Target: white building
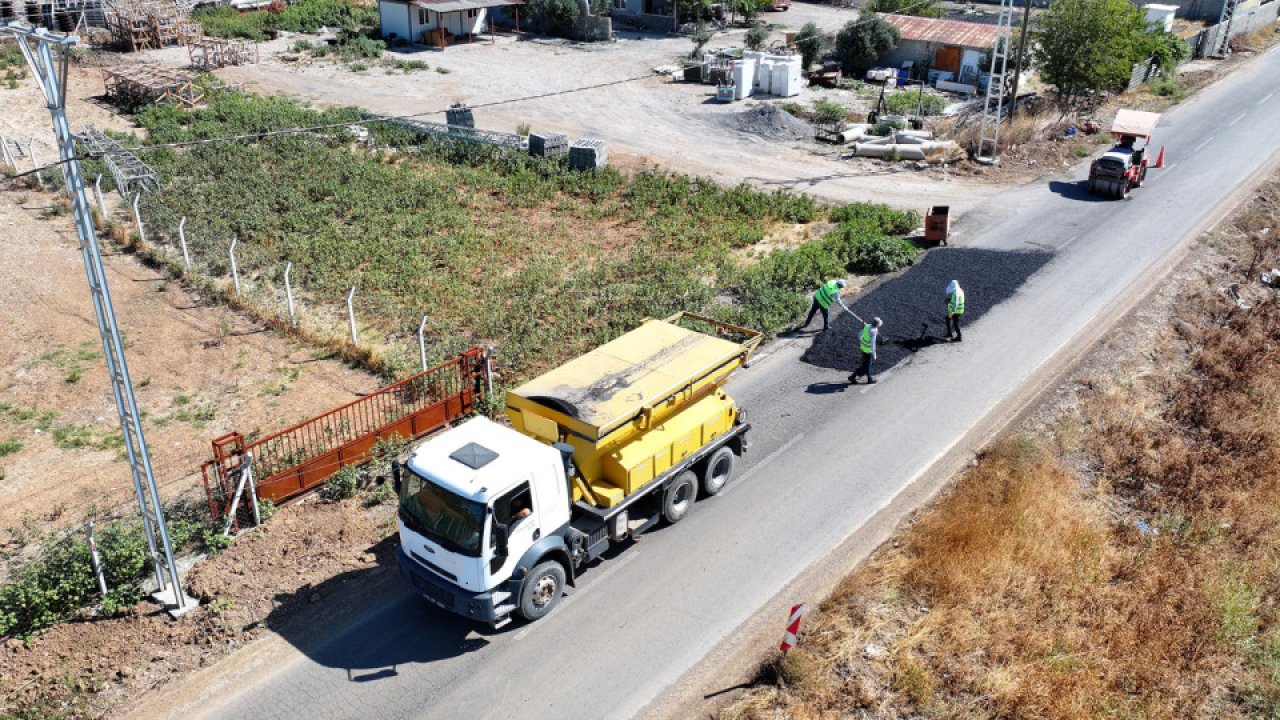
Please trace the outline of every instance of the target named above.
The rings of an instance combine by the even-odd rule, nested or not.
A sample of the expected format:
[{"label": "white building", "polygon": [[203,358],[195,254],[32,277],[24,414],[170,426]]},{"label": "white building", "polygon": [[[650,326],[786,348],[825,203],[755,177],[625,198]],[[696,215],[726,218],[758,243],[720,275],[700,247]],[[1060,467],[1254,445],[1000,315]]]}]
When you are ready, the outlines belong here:
[{"label": "white building", "polygon": [[444,47],[459,38],[467,38],[492,30],[492,13],[498,8],[511,7],[519,27],[519,6],[524,4],[522,0],[379,0],[380,29],[383,39],[402,39],[415,43]]}]

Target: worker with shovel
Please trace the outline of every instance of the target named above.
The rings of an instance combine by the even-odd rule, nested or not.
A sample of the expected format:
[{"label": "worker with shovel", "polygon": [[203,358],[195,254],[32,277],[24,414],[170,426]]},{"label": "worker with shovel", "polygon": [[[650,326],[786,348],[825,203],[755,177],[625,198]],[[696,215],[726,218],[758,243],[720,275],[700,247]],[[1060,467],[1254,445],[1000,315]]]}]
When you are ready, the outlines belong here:
[{"label": "worker with shovel", "polygon": [[847,312],[853,313],[843,302],[839,295],[840,291],[846,287],[845,279],[836,279],[823,284],[814,292],[812,305],[805,322],[798,330],[805,330],[816,314],[820,310],[822,315],[824,332],[828,329],[829,321],[829,310],[833,301],[837,303]]},{"label": "worker with shovel", "polygon": [[964,291],[959,285],[957,280],[951,280],[947,287],[946,291],[948,299],[946,321],[948,340],[959,343],[962,339],[960,321],[965,311],[965,298]]},{"label": "worker with shovel", "polygon": [[851,311],[855,318],[864,324],[859,336],[859,345],[861,353],[861,364],[858,370],[849,376],[849,384],[857,384],[857,378],[863,376],[867,377],[867,384],[873,384],[877,382],[874,376],[874,361],[878,358],[877,349],[878,333],[883,321],[879,317],[875,317],[868,323]]}]

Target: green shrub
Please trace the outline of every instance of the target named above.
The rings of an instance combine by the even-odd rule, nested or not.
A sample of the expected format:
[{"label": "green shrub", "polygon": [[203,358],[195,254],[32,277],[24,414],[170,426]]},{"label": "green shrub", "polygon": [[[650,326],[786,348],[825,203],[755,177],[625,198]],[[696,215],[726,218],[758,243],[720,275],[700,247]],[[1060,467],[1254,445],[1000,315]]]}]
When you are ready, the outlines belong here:
[{"label": "green shrub", "polygon": [[0,457],[1,457],[19,452],[24,446],[22,442],[15,440],[7,440],[0,443]]},{"label": "green shrub", "polygon": [[579,5],[573,0],[530,0],[529,7],[532,17],[548,34],[560,37],[570,37],[580,14]]},{"label": "green shrub", "polygon": [[842,229],[835,231],[829,238],[831,252],[839,257],[850,271],[862,274],[875,274],[895,271],[913,264],[919,251],[910,241],[903,238],[880,235],[869,235]]},{"label": "green shrub", "polygon": [[1148,88],[1151,93],[1159,96],[1168,97],[1175,101],[1180,101],[1185,97],[1186,92],[1182,85],[1175,79],[1169,78],[1162,78],[1154,81],[1149,84]]},{"label": "green shrub", "polygon": [[327,500],[340,501],[353,497],[358,489],[359,476],[356,468],[352,466],[346,466],[327,479],[319,491],[319,495]]},{"label": "green shrub", "polygon": [[928,116],[939,115],[944,111],[947,103],[943,97],[932,93],[926,93],[922,95],[917,91],[911,90],[906,90],[886,96],[886,104],[891,114],[916,116],[919,109],[919,115]]},{"label": "green shrub", "polygon": [[[206,34],[219,37],[265,40],[277,31],[314,33],[325,27],[349,30],[377,27],[379,20],[376,6],[362,6],[348,0],[298,0],[277,13],[267,10],[241,12],[227,5],[208,5],[195,9],[192,17],[202,24]],[[298,47],[307,41],[303,40],[295,44],[295,52],[303,51]]]},{"label": "green shrub", "polygon": [[887,136],[896,131],[904,129],[907,127],[906,121],[901,119],[896,119],[891,121],[885,120],[881,120],[868,130],[868,134],[882,137]]},{"label": "green shrub", "polygon": [[898,210],[884,204],[854,203],[838,207],[830,213],[830,219],[834,222],[842,224],[860,224],[872,229],[873,232],[880,234],[903,234],[914,230],[921,223],[921,216],[918,212]]},{"label": "green shrub", "polygon": [[744,36],[744,44],[749,50],[758,51],[764,47],[770,31],[768,25],[758,20],[753,23]]}]

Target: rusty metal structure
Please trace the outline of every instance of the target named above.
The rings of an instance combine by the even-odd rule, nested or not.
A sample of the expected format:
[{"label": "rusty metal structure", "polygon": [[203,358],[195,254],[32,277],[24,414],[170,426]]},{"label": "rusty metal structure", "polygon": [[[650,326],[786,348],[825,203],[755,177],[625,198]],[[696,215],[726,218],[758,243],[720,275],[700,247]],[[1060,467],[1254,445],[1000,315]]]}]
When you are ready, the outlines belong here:
[{"label": "rusty metal structure", "polygon": [[191,74],[158,65],[133,65],[104,70],[104,82],[108,99],[117,106],[128,109],[148,104],[170,104],[185,108],[193,108],[204,100],[203,90],[197,87]]},{"label": "rusty metal structure", "polygon": [[[489,390],[490,357],[487,348],[474,347],[447,361],[359,399],[257,440],[247,440],[242,433],[232,432],[212,440],[213,458],[203,464],[202,469],[210,510],[215,518],[223,518],[232,505],[244,458],[249,456],[259,497],[278,502],[288,500],[315,488],[344,467],[365,462],[379,442],[397,436],[405,440],[421,437],[473,412],[478,399]],[[241,498],[240,507],[254,507],[249,498]]]}]

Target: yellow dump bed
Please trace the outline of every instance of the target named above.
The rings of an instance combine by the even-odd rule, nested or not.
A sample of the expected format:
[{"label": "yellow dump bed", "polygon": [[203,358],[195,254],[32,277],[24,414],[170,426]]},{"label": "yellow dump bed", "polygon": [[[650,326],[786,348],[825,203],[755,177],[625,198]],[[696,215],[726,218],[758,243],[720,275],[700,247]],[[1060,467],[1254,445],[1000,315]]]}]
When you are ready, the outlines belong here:
[{"label": "yellow dump bed", "polygon": [[[663,423],[706,398],[713,397],[732,372],[742,365],[761,340],[761,334],[688,313],[681,313],[665,320],[650,319],[626,334],[510,391],[506,397],[508,415],[515,429],[550,443],[563,440],[574,446],[576,464],[588,484],[606,480],[628,495],[645,483],[635,473],[618,465],[621,451],[646,434],[663,435],[671,431]],[[731,421],[737,412],[731,408],[724,415]],[[598,489],[582,493],[590,496],[606,490]],[[722,404],[732,406],[727,397],[721,397]],[[596,499],[596,504],[614,504]],[[657,476],[651,469],[646,477]]]}]

